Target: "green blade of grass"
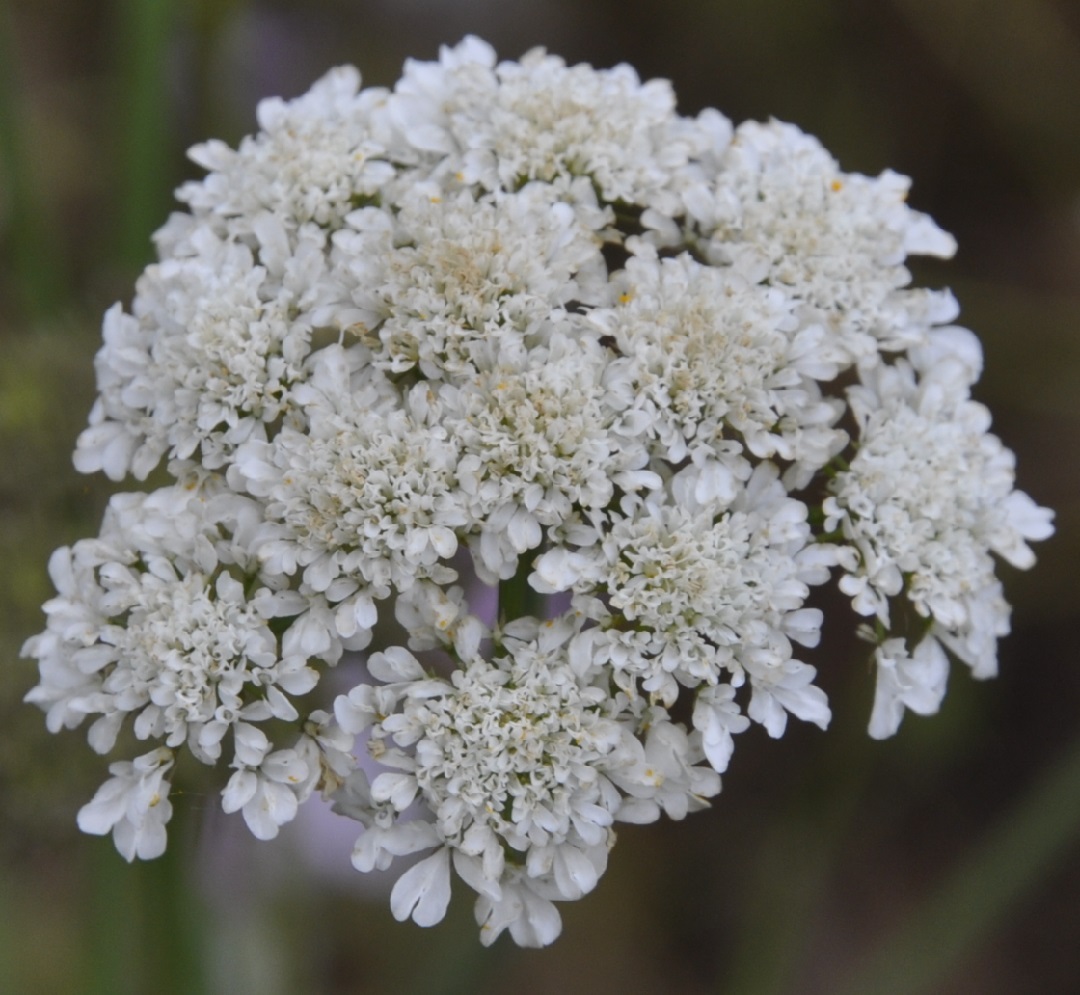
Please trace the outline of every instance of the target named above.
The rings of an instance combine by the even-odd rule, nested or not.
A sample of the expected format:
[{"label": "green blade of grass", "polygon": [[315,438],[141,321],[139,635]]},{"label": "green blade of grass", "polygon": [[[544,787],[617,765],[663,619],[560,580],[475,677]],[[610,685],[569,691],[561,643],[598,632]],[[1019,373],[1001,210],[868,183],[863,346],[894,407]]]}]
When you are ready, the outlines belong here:
[{"label": "green blade of grass", "polygon": [[34,180],[35,172],[31,165],[29,145],[19,110],[20,104],[12,15],[7,5],[0,5],[0,175],[6,187],[7,236],[15,287],[14,296],[32,323],[36,323],[67,302],[68,296],[55,224],[45,206],[44,200]]},{"label": "green blade of grass", "polygon": [[169,140],[170,113],[167,86],[168,44],[177,5],[168,0],[124,0],[120,7],[121,21],[118,31],[121,42],[119,81],[122,89],[119,102],[122,112],[120,144],[121,181],[116,250],[118,262],[134,269],[146,263],[150,255],[149,234],[165,220],[163,206],[167,201],[173,144]]},{"label": "green blade of grass", "polygon": [[1010,910],[1032,890],[1070,843],[1075,842],[1080,828],[1080,739],[1076,740],[1058,763],[1050,769],[957,868],[936,892],[901,925],[880,947],[842,990],[840,995],[916,995],[923,992],[944,991],[950,972],[1000,925]]}]

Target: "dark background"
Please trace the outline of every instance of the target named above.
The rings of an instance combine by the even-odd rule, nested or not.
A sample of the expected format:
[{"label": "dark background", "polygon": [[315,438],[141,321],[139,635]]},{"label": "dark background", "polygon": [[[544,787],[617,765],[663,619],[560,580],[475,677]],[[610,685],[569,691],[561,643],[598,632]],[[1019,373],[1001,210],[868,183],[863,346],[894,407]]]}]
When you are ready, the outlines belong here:
[{"label": "dark background", "polygon": [[[631,991],[749,995],[851,992],[1052,993],[1080,990],[1080,687],[1077,628],[1080,536],[1080,6],[1060,0],[688,0],[653,3],[522,0],[238,2],[234,0],[0,0],[0,638],[0,991],[14,993],[525,993]],[[1001,677],[981,685],[955,670],[941,716],[906,719],[897,738],[878,744],[865,737],[874,681],[860,648],[841,635],[852,619],[840,601],[827,605],[826,643],[815,659],[836,715],[828,734],[795,723],[778,743],[756,727],[743,736],[715,807],[684,822],[624,827],[598,890],[564,906],[564,935],[546,952],[480,948],[463,886],[445,923],[427,931],[391,920],[384,881],[367,881],[347,864],[352,833],[316,816],[263,845],[219,812],[215,794],[181,794],[171,854],[146,866],[127,867],[107,841],[79,835],[73,816],[106,775],[79,732],[48,736],[39,712],[19,702],[36,677],[18,647],[43,625],[39,607],[52,593],[44,568],[52,548],[96,532],[109,487],[70,468],[70,452],[93,398],[92,360],[103,310],[130,293],[179,182],[198,175],[183,149],[212,135],[234,143],[252,130],[259,97],[300,94],[332,64],[357,63],[367,84],[392,85],[406,57],[428,59],[473,32],[513,59],[534,45],[601,67],[623,62],[673,81],[684,115],[714,105],[734,119],[779,117],[817,135],[848,172],[900,171],[915,178],[911,201],[959,238],[956,260],[916,266],[919,281],[952,287],[986,350],[986,372],[976,394],[995,412],[995,430],[1018,455],[1018,486],[1058,511],[1058,530],[1030,575],[1005,571],[1015,630],[1001,645]]]}]

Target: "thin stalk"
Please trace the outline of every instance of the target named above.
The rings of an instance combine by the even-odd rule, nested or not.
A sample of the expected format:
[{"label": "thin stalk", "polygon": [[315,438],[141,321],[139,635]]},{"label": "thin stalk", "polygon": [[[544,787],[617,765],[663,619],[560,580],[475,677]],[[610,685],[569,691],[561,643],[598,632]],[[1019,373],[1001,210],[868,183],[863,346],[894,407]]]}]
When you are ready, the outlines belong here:
[{"label": "thin stalk", "polygon": [[537,593],[529,586],[527,579],[530,569],[522,566],[514,577],[499,583],[499,617],[503,624],[527,616],[542,617],[545,597]]},{"label": "thin stalk", "polygon": [[148,989],[176,995],[202,995],[206,990],[204,971],[206,959],[202,925],[206,920],[206,912],[194,886],[194,833],[197,813],[191,810],[192,798],[181,795],[176,799],[174,816],[170,823],[170,842],[164,856],[141,866],[140,897],[143,915],[147,924],[144,948],[147,952],[147,975],[151,980]]},{"label": "thin stalk", "polygon": [[137,995],[139,988],[139,918],[132,870],[118,855],[108,839],[89,843],[94,851],[90,871],[89,906],[94,912],[85,919],[84,945],[86,969],[84,981],[86,995]]}]

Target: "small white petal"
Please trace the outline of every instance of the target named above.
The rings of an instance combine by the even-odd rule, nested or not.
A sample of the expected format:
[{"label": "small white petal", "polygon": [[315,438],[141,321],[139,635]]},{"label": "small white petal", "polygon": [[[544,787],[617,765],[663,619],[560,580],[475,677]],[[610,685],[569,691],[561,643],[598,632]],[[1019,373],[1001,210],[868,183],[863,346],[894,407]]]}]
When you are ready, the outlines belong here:
[{"label": "small white petal", "polygon": [[411,917],[420,926],[431,926],[443,920],[450,897],[450,871],[449,848],[443,847],[408,870],[398,879],[392,890],[390,900],[392,914],[399,922]]}]

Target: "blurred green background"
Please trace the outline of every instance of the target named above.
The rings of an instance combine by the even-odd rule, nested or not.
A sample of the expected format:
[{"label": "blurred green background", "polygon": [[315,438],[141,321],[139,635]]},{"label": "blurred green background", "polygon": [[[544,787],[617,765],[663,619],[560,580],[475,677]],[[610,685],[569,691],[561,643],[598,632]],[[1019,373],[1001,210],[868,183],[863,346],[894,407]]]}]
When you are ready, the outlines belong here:
[{"label": "blurred green background", "polygon": [[[385,0],[381,2],[196,0],[12,0],[0,6],[0,453],[2,667],[0,683],[0,993],[453,993],[648,992],[801,995],[805,993],[1062,993],[1080,989],[1080,570],[1080,5],[1062,0],[592,0]],[[1001,646],[1001,678],[981,685],[955,670],[941,716],[907,719],[896,739],[876,744],[864,735],[874,683],[838,602],[818,664],[837,716],[827,735],[797,724],[777,743],[757,727],[743,736],[715,809],[682,822],[623,828],[607,876],[586,900],[562,906],[565,934],[550,951],[518,951],[506,939],[483,951],[461,887],[445,923],[427,931],[391,920],[384,881],[366,881],[347,864],[352,836],[316,814],[272,843],[255,843],[237,819],[224,819],[214,794],[182,793],[169,856],[128,868],[107,841],[79,835],[73,817],[106,774],[79,732],[49,737],[39,712],[20,703],[36,676],[18,647],[43,625],[39,606],[52,592],[44,569],[52,548],[96,532],[109,487],[73,471],[69,456],[93,397],[92,363],[103,310],[130,293],[178,183],[199,173],[182,155],[189,144],[214,135],[233,143],[253,129],[257,98],[301,93],[331,64],[356,63],[368,84],[393,84],[406,57],[428,59],[470,31],[489,39],[509,59],[540,43],[573,62],[632,63],[643,76],[672,79],[684,114],[715,105],[734,119],[780,117],[818,136],[849,172],[893,168],[915,177],[912,203],[959,237],[958,258],[917,268],[920,281],[952,286],[988,354],[978,394],[995,412],[995,431],[1019,454],[1018,485],[1058,511],[1058,529],[1031,575],[1006,574],[1015,631]]]}]

